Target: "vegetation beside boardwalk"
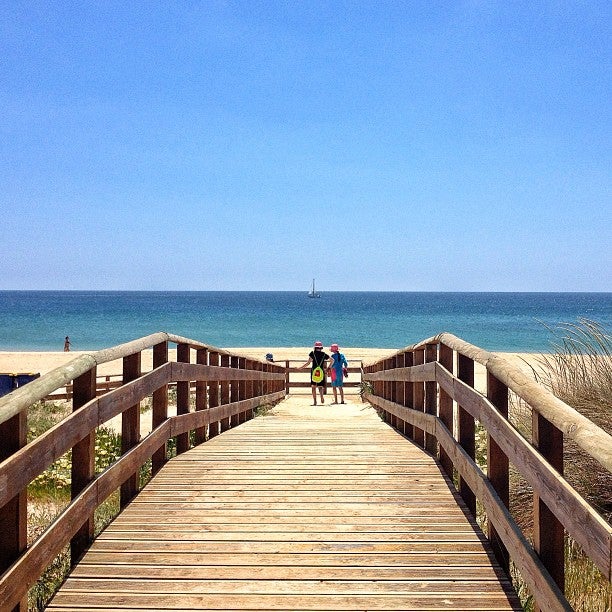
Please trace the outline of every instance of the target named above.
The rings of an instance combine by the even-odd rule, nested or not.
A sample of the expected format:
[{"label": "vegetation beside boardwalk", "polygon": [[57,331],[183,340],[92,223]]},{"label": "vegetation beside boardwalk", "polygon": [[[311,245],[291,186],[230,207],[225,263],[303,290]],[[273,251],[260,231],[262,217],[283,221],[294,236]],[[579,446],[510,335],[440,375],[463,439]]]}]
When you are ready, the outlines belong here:
[{"label": "vegetation beside boardwalk", "polygon": [[[577,323],[565,323],[551,329],[551,353],[540,355],[532,368],[536,379],[556,396],[588,418],[608,433],[612,435],[612,336],[608,330],[596,322],[580,318]],[[566,536],[566,596],[575,610],[586,612],[609,612],[612,608],[612,586],[572,539]],[[576,491],[594,507],[608,523],[612,523],[612,474],[570,440],[564,440],[564,476]],[[512,469],[510,509],[524,533],[531,534],[533,528],[531,507],[533,503],[531,487]],[[510,419],[527,439],[531,439],[531,410],[511,395]],[[526,610],[533,610],[531,597],[517,573],[512,578]],[[486,436],[481,442],[481,466],[486,465]]]},{"label": "vegetation beside boardwalk", "polygon": [[[35,541],[69,503],[71,482],[71,451],[57,460],[28,486],[28,545]],[[29,592],[28,610],[43,610],[68,573],[70,565],[69,547],[65,547]],[[73,408],[69,402],[47,402],[41,401],[32,406],[28,413],[28,441],[35,439],[69,414]],[[96,431],[95,449],[95,472],[100,473],[121,455],[121,436],[108,427],[99,427]],[[95,534],[100,533],[119,511],[119,496],[115,492],[95,512]]]}]

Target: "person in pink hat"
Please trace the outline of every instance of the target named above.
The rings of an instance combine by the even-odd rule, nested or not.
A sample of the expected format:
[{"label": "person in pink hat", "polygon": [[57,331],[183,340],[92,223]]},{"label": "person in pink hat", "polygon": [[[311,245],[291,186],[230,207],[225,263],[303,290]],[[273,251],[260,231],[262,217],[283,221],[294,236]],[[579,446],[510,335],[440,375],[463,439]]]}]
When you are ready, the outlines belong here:
[{"label": "person in pink hat", "polygon": [[319,389],[321,404],[324,404],[324,397],[326,389],[326,377],[327,363],[329,356],[323,350],[323,343],[318,341],[314,343],[314,349],[309,354],[309,358],[307,362],[300,367],[305,368],[311,364],[311,387],[313,399],[313,405],[317,405],[317,401],[316,390]]},{"label": "person in pink hat", "polygon": [[332,388],[334,397],[334,403],[338,403],[338,389],[340,393],[341,404],[344,404],[343,379],[345,377],[348,364],[344,355],[340,353],[338,344],[335,343],[331,345],[330,350],[332,354],[328,370],[328,374],[330,375]]}]

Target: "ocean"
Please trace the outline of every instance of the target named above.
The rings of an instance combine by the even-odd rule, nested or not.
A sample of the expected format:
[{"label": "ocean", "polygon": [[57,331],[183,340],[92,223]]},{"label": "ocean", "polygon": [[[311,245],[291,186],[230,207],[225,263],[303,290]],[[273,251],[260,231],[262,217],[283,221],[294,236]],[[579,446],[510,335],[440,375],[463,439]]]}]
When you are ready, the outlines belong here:
[{"label": "ocean", "polygon": [[334,342],[346,347],[402,348],[446,330],[489,351],[546,352],[554,338],[551,328],[563,323],[576,323],[580,317],[593,320],[610,330],[612,323],[612,293],[530,293],[324,292],[319,299],[308,298],[305,292],[133,292],[69,291],[0,291],[0,351],[62,351],[65,336],[70,336],[73,350],[95,350],[112,346],[160,331],[176,334],[218,347],[271,347],[310,346],[317,339],[327,345]]}]

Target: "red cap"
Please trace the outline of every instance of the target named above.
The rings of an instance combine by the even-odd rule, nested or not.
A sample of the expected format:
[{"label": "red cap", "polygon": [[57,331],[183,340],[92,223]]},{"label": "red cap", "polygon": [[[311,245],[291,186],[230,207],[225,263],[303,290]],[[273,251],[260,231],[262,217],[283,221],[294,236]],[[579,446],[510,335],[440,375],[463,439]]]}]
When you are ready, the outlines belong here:
[{"label": "red cap", "polygon": [[314,348],[323,348],[323,345],[321,341],[316,341],[314,344]]}]

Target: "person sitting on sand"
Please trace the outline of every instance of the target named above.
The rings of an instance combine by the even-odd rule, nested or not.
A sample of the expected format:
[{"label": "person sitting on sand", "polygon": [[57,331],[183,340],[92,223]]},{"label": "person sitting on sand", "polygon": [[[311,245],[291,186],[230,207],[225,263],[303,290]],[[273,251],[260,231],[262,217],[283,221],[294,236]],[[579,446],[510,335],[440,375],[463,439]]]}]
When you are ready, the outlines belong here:
[{"label": "person sitting on sand", "polygon": [[335,343],[331,345],[330,350],[332,354],[328,370],[328,374],[330,375],[332,388],[334,397],[334,403],[338,403],[337,393],[339,388],[340,394],[341,404],[344,404],[343,379],[345,375],[345,370],[348,366],[347,360],[343,354],[339,352],[339,345]]},{"label": "person sitting on sand", "polygon": [[316,389],[319,389],[321,404],[324,404],[324,396],[326,388],[326,375],[327,363],[329,356],[323,350],[323,346],[322,342],[318,341],[314,343],[314,350],[310,352],[308,361],[299,368],[302,369],[311,364],[311,386],[313,401],[313,405],[317,405]]}]

